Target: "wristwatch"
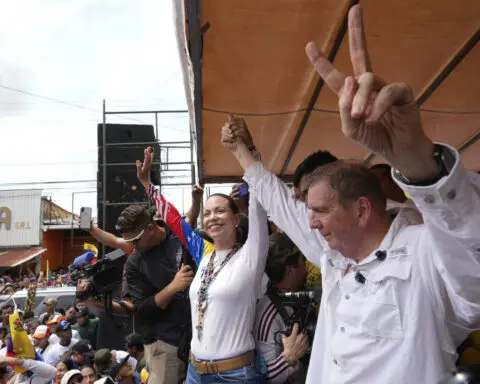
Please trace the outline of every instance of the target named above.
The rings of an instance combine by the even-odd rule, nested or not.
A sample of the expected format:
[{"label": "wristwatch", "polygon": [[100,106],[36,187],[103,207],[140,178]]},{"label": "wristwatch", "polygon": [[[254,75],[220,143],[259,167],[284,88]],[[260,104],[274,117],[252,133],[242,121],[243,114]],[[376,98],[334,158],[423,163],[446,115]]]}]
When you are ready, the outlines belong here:
[{"label": "wristwatch", "polygon": [[433,155],[437,166],[437,170],[435,174],[427,179],[419,180],[412,180],[401,174],[398,170],[394,170],[394,174],[398,180],[405,184],[413,186],[428,186],[432,185],[436,183],[442,178],[448,175],[450,170],[452,169],[455,162],[455,156],[451,153],[447,147],[438,144],[434,144],[434,151]]}]

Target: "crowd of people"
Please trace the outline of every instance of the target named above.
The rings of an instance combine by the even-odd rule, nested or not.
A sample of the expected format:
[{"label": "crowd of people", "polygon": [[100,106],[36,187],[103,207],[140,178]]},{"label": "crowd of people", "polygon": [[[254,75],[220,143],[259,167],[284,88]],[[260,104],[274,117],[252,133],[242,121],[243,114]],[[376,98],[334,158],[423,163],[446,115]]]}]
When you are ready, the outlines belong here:
[{"label": "crowd of people", "polygon": [[24,290],[33,285],[40,289],[44,289],[54,287],[74,286],[75,285],[70,279],[68,271],[63,268],[58,268],[60,269],[49,271],[48,278],[43,271],[36,273],[29,271],[26,273],[18,272],[20,273],[7,273],[0,277],[0,294],[5,295],[10,295],[16,292]]},{"label": "crowd of people", "polygon": [[[86,308],[99,307],[98,301],[86,298],[78,312],[72,307],[62,316],[50,304],[39,323],[24,325],[44,359],[26,360],[3,357],[0,366],[15,365],[23,368],[16,382],[33,372],[33,382],[87,383],[106,376],[119,383],[186,384],[215,383],[436,383],[457,367],[457,349],[480,325],[480,176],[463,168],[457,151],[449,146],[432,142],[425,134],[411,88],[404,84],[387,82],[372,72],[366,47],[361,10],[355,5],[349,12],[349,42],[354,76],[347,76],[337,70],[313,42],[306,46],[307,55],[324,82],[338,96],[342,133],[384,159],[386,163],[369,168],[357,162],[339,159],[325,151],[314,152],[297,167],[292,189],[264,166],[245,121],[230,115],[221,132],[222,145],[230,151],[244,171],[244,184],[236,185],[231,195],[213,194],[204,201],[202,230],[196,227],[203,200],[201,188],[195,188],[193,206],[184,218],[149,179],[154,153],[147,147],[143,162],[137,161],[137,175],[151,201],[151,207],[138,204],[128,206],[118,217],[116,228],[121,238],[91,225],[90,234],[103,243],[126,252],[121,300],[111,304],[113,313],[131,313],[136,333],[126,338],[125,352],[102,349],[91,337],[95,325]],[[83,281],[77,288],[85,293],[88,283]]]},{"label": "crowd of people", "polygon": [[[116,383],[133,384],[145,383],[148,377],[144,355],[144,347],[142,337],[134,333],[127,336],[124,343],[124,350],[112,350],[104,348],[96,348],[97,340],[98,320],[87,308],[83,307],[78,310],[74,307],[62,308],[56,308],[56,300],[51,299],[44,301],[45,312],[38,317],[22,318],[24,331],[33,345],[36,356],[33,360],[12,356],[9,347],[10,340],[15,337],[10,331],[9,318],[14,312],[14,304],[8,303],[3,306],[0,328],[0,382],[7,382],[10,378],[14,383],[65,384],[92,384],[102,378],[113,378]],[[16,370],[11,370],[10,366],[21,367],[25,371],[15,376]]]}]

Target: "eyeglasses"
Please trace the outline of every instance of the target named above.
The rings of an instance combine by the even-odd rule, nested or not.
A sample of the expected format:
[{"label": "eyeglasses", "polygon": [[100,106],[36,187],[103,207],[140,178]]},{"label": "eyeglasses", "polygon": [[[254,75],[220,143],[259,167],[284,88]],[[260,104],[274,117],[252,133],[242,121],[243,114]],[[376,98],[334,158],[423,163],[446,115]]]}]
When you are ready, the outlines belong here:
[{"label": "eyeglasses", "polygon": [[127,243],[134,243],[140,240],[144,234],[145,230],[144,228],[138,235],[130,239],[125,239],[123,240]]}]

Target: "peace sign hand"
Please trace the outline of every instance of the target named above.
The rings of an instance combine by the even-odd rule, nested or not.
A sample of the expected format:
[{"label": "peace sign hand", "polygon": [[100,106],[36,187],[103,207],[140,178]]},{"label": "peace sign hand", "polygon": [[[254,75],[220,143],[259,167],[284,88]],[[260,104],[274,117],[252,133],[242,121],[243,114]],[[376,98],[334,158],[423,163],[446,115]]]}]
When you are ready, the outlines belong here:
[{"label": "peace sign hand", "polygon": [[401,83],[389,83],[372,72],[364,31],[361,6],[356,5],[350,9],[348,20],[350,55],[355,77],[347,76],[336,69],[314,42],[307,43],[306,52],[311,62],[328,87],[338,95],[342,130],[345,135],[383,158],[406,177],[412,180],[419,180],[426,179],[435,174],[437,169],[433,153],[433,143],[428,139],[423,130],[418,107],[416,106],[412,89],[408,85]]}]

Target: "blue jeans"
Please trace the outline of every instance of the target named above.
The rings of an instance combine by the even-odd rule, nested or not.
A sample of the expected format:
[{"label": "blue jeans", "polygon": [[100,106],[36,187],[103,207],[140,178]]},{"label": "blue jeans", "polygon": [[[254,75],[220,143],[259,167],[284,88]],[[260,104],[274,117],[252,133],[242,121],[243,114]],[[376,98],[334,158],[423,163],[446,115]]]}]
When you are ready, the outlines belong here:
[{"label": "blue jeans", "polygon": [[187,375],[186,384],[203,384],[226,383],[264,384],[265,382],[264,377],[257,373],[256,369],[252,364],[238,369],[226,372],[214,374],[199,374],[193,365],[189,363]]}]

